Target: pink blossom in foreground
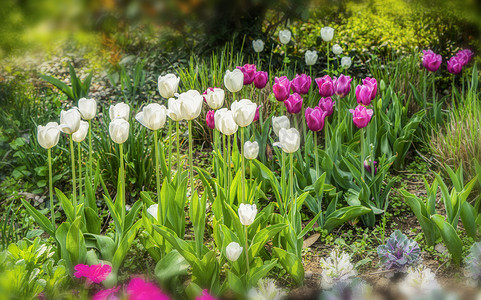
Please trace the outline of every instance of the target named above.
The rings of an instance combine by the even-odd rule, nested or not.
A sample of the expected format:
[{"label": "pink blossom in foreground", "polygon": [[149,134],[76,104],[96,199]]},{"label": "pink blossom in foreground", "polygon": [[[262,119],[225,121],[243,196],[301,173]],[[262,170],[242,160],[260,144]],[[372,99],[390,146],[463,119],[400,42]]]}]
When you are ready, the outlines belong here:
[{"label": "pink blossom in foreground", "polygon": [[196,297],[196,300],[216,300],[218,299],[209,294],[207,289],[205,289],[202,291],[202,295]]},{"label": "pink blossom in foreground", "polygon": [[170,297],[162,292],[155,284],[145,281],[141,278],[132,278],[127,287],[128,300],[170,300]]},{"label": "pink blossom in foreground", "polygon": [[120,299],[115,295],[120,289],[120,286],[119,286],[108,289],[102,290],[101,290],[94,295],[92,299],[93,300],[116,300]]},{"label": "pink blossom in foreground", "polygon": [[104,264],[98,264],[89,266],[87,265],[79,264],[74,267],[75,271],[74,275],[76,278],[87,277],[87,284],[90,284],[92,282],[96,283],[100,283],[106,279],[111,272],[112,268],[110,265]]}]

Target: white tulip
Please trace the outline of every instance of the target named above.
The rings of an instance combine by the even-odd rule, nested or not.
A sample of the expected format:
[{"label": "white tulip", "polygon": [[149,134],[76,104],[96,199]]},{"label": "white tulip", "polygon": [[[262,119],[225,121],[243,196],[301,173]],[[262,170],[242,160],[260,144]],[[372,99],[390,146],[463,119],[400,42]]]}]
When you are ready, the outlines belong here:
[{"label": "white tulip", "polygon": [[273,117],[272,120],[273,129],[277,137],[278,135],[279,137],[279,132],[281,128],[289,129],[290,127],[290,122],[288,117],[286,116],[282,116],[278,117]]},{"label": "white tulip", "polygon": [[244,157],[251,160],[257,158],[259,151],[259,146],[257,141],[252,142],[248,141],[244,143]]},{"label": "white tulip", "polygon": [[333,38],[334,32],[334,28],[330,27],[323,27],[320,32],[322,40],[327,42],[331,41]]},{"label": "white tulip", "polygon": [[332,46],[332,51],[335,55],[339,55],[342,54],[343,50],[342,47],[337,44],[336,44]]},{"label": "white tulip", "polygon": [[220,127],[220,123],[222,116],[222,114],[228,111],[228,109],[226,108],[222,108],[217,110],[216,109],[214,116],[215,126],[218,131],[221,131]]},{"label": "white tulip", "polygon": [[291,31],[287,29],[279,31],[279,38],[281,43],[284,44],[288,44],[291,38]]},{"label": "white tulip", "polygon": [[117,118],[120,118],[126,120],[124,121],[129,121],[130,109],[129,105],[125,103],[121,102],[122,103],[118,103],[115,105],[111,105],[109,111],[110,119],[113,120]]},{"label": "white tulip", "polygon": [[180,108],[181,114],[183,119],[188,120],[192,120],[196,118],[200,115],[202,107],[203,99],[202,95],[196,90],[190,90],[184,93],[183,93],[178,96],[178,101],[180,101]]},{"label": "white tulip", "polygon": [[183,117],[181,111],[181,102],[177,99],[173,98],[169,98],[168,103],[167,115],[174,121],[179,121],[183,120]]},{"label": "white tulip", "polygon": [[48,149],[52,148],[58,144],[60,134],[60,130],[58,124],[55,122],[50,122],[43,126],[39,125],[37,128],[37,138],[38,142],[43,148]]},{"label": "white tulip", "polygon": [[166,121],[166,110],[165,106],[157,103],[152,103],[142,108],[144,109],[135,116],[136,120],[144,126],[151,130],[157,130],[163,127]]},{"label": "white tulip", "polygon": [[79,112],[77,109],[73,108],[66,111],[61,111],[60,120],[60,130],[65,133],[67,134],[71,134],[75,132],[79,129],[80,125],[80,121],[81,117]]},{"label": "white tulip", "polygon": [[204,95],[205,98],[207,103],[211,109],[216,110],[222,107],[224,103],[225,93],[223,89],[217,88],[212,88],[214,89],[209,88]]},{"label": "white tulip", "polygon": [[168,99],[169,98],[173,97],[174,95],[177,91],[180,80],[180,78],[173,74],[166,74],[168,75],[158,77],[158,89],[161,96]]},{"label": "white tulip", "polygon": [[85,121],[80,121],[80,125],[78,130],[74,133],[72,134],[72,138],[75,142],[79,143],[83,141],[85,139],[88,132],[89,127],[89,123]]},{"label": "white tulip", "polygon": [[252,205],[248,204],[241,203],[238,209],[239,218],[242,225],[248,226],[252,224],[254,221],[257,213],[257,209],[255,204]]},{"label": "white tulip", "polygon": [[249,125],[253,122],[257,108],[257,104],[253,103],[250,99],[243,99],[239,101],[234,101],[231,105],[231,109],[233,113],[233,117],[237,125],[241,127],[245,127]]},{"label": "white tulip", "polygon": [[78,108],[80,112],[81,116],[84,120],[90,120],[94,118],[96,114],[97,110],[97,104],[96,100],[92,99],[82,98],[78,100]]},{"label": "white tulip", "polygon": [[281,128],[279,132],[279,142],[276,142],[272,145],[282,148],[283,151],[287,153],[291,153],[295,152],[299,149],[300,143],[300,135],[297,129],[293,128],[288,129],[282,128]]},{"label": "white tulip", "polygon": [[317,52],[315,51],[307,50],[305,53],[305,59],[306,65],[313,65],[317,62],[318,56]]},{"label": "white tulip", "polygon": [[115,118],[114,120],[110,122],[109,126],[109,130],[110,136],[113,141],[118,144],[122,144],[128,139],[129,135],[129,123],[125,120],[121,118]]},{"label": "white tulip", "polygon": [[230,92],[235,93],[241,90],[243,86],[244,80],[244,75],[241,70],[235,68],[232,72],[228,70],[226,72],[224,78],[224,84],[225,86]]},{"label": "white tulip", "polygon": [[148,213],[158,221],[158,204],[154,204],[150,206],[149,207],[147,210]]},{"label": "white tulip", "polygon": [[234,262],[235,261],[239,258],[243,250],[243,249],[239,244],[235,242],[231,242],[226,248],[226,255],[227,259]]},{"label": "white tulip", "polygon": [[258,53],[263,51],[264,47],[264,42],[260,39],[256,40],[253,40],[252,44],[253,44],[254,51]]},{"label": "white tulip", "polygon": [[343,58],[342,56],[341,63],[341,67],[346,68],[350,68],[350,67],[352,63],[352,59],[348,56],[344,56]]},{"label": "white tulip", "polygon": [[[233,112],[231,110],[227,110],[220,114],[219,127],[219,131],[223,133],[225,135],[229,136],[233,134],[238,131],[238,126],[234,120],[233,116]],[[216,118],[215,114],[213,118]]]}]

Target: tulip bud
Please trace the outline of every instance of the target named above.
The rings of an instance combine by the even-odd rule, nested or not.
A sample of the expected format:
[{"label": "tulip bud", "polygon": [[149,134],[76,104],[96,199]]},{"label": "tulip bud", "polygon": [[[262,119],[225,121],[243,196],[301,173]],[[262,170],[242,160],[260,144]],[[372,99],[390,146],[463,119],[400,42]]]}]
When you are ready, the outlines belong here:
[{"label": "tulip bud", "polygon": [[326,112],[326,117],[333,115],[335,101],[332,101],[331,97],[327,97],[325,98],[321,98],[318,104],[318,105],[321,109],[321,110]]},{"label": "tulip bud", "polygon": [[283,151],[287,153],[291,153],[295,152],[299,149],[300,143],[300,135],[297,129],[293,128],[288,129],[282,128],[281,128],[279,132],[279,142],[276,142],[272,145],[280,147]]},{"label": "tulip bud", "polygon": [[259,112],[259,108],[260,110],[261,106],[257,106],[256,111],[254,118],[253,122],[254,120],[254,122],[259,120],[260,117]]},{"label": "tulip bud", "polygon": [[243,249],[239,244],[235,242],[231,242],[226,248],[226,255],[227,259],[233,262],[237,260],[240,256],[243,250]]},{"label": "tulip bud", "polygon": [[316,78],[315,80],[318,86],[321,97],[331,97],[334,93],[334,83],[330,76],[326,75],[320,78]]},{"label": "tulip bud", "polygon": [[285,30],[283,30],[279,31],[279,38],[281,43],[284,44],[288,44],[291,38],[291,32],[287,29]]},{"label": "tulip bud", "polygon": [[264,47],[264,42],[260,39],[256,40],[253,40],[252,44],[254,49],[254,51],[258,53],[263,51]]},{"label": "tulip bud", "polygon": [[274,85],[272,86],[273,92],[277,101],[282,101],[286,100],[289,96],[290,92],[290,87],[291,83],[290,82],[286,76],[281,76],[283,77],[277,78],[276,76]]},{"label": "tulip bud", "polygon": [[174,121],[179,121],[183,120],[183,117],[181,111],[181,102],[177,99],[173,98],[169,98],[168,103],[168,108],[166,112],[170,119]]},{"label": "tulip bud", "polygon": [[180,112],[183,119],[188,120],[192,120],[196,118],[200,115],[202,107],[203,99],[200,93],[196,90],[189,90],[189,91],[182,93],[178,96],[178,100],[176,100],[180,102]]},{"label": "tulip bud", "polygon": [[65,133],[68,134],[72,134],[78,130],[80,126],[80,118],[81,118],[80,114],[78,110],[74,108],[75,109],[70,109],[66,111],[61,111],[60,120],[60,130]]},{"label": "tulip bud", "polygon": [[224,78],[224,84],[227,89],[231,92],[234,93],[238,92],[242,89],[244,81],[244,75],[241,70],[235,68],[232,72],[228,70],[226,72]]},{"label": "tulip bud", "polygon": [[468,64],[471,60],[474,55],[474,52],[469,49],[462,49],[464,50],[459,50],[456,55],[462,62],[462,64],[463,66]]},{"label": "tulip bud", "polygon": [[154,219],[158,221],[158,204],[154,204],[148,207],[147,211]]},{"label": "tulip bud", "polygon": [[265,87],[268,81],[268,73],[264,71],[257,71],[254,77],[254,84],[256,88],[261,89]]},{"label": "tulip bud", "polygon": [[113,141],[118,144],[122,144],[126,141],[129,136],[129,123],[125,120],[121,118],[116,118],[110,122],[109,126],[109,130],[110,136]]},{"label": "tulip bud", "polygon": [[447,63],[447,68],[448,72],[455,75],[460,73],[462,70],[464,63],[464,62],[461,58],[454,56],[452,57],[451,57]]},{"label": "tulip bud", "polygon": [[371,163],[374,167],[374,175],[376,175],[378,170],[377,167],[377,162],[375,161],[372,162],[370,158],[369,161],[369,163],[366,159],[364,162],[364,167],[366,171],[367,171],[370,175],[372,170],[371,167]]},{"label": "tulip bud", "polygon": [[312,82],[311,77],[305,74],[300,74],[302,75],[296,75],[296,77],[291,81],[291,85],[290,86],[292,91],[299,94],[303,95],[308,93],[310,88],[311,82]]},{"label": "tulip bud", "polygon": [[297,93],[294,93],[290,95],[288,99],[284,101],[284,103],[286,107],[287,112],[291,114],[296,114],[300,112],[302,108],[303,100],[301,96]]},{"label": "tulip bud", "polygon": [[381,79],[380,84],[380,90],[384,92],[386,89],[386,85],[383,79],[382,81]]},{"label": "tulip bud", "polygon": [[317,107],[313,108],[307,108],[305,112],[306,123],[309,129],[309,130],[317,132],[322,130],[325,124],[325,119],[327,115],[327,111],[323,111],[321,107]]},{"label": "tulip bud", "polygon": [[332,51],[335,55],[339,55],[342,54],[343,50],[342,47],[341,47],[337,44],[335,44],[334,46],[333,44]]},{"label": "tulip bud", "polygon": [[373,114],[373,110],[372,109],[368,109],[362,105],[358,105],[355,109],[355,110],[351,109],[349,110],[353,115],[353,122],[357,128],[361,129],[367,126],[369,123]]},{"label": "tulip bud", "polygon": [[341,63],[341,67],[346,68],[346,69],[351,67],[352,61],[352,59],[348,56],[344,56],[343,58],[342,56]]},{"label": "tulip bud", "polygon": [[254,80],[255,75],[257,71],[256,69],[256,65],[252,64],[244,64],[246,65],[239,67],[238,65],[237,69],[241,70],[241,71],[244,75],[244,79],[243,83],[244,85],[248,85],[252,83]]},{"label": "tulip bud", "polygon": [[157,130],[163,127],[166,121],[166,113],[167,115],[166,109],[164,105],[160,105],[156,103],[152,103],[144,107],[141,112],[138,113],[135,117],[137,121],[147,128],[151,130]]},{"label": "tulip bud", "polygon": [[277,137],[279,134],[280,129],[284,128],[286,129],[290,128],[290,122],[288,117],[286,116],[281,116],[279,117],[272,117],[272,121],[273,129]]},{"label": "tulip bud", "polygon": [[58,124],[55,122],[50,122],[45,126],[41,126],[40,124],[37,128],[37,138],[38,142],[43,148],[48,149],[49,149],[57,145],[59,140],[60,132]]},{"label": "tulip bud", "polygon": [[88,132],[89,124],[88,122],[84,121],[80,121],[80,125],[78,130],[72,134],[72,140],[78,143],[82,142],[85,138]]},{"label": "tulip bud", "polygon": [[215,114],[214,110],[209,110],[206,115],[206,123],[207,125],[210,129],[214,129],[216,127],[215,124]]},{"label": "tulip bud", "polygon": [[84,120],[90,120],[94,118],[96,114],[97,108],[97,103],[94,99],[81,98],[78,102],[78,106],[81,116]]},{"label": "tulip bud", "polygon": [[255,159],[257,158],[259,151],[259,146],[257,141],[252,142],[248,141],[244,143],[244,156],[245,158],[250,160]]},{"label": "tulip bud", "polygon": [[168,75],[158,77],[158,89],[161,96],[168,99],[169,98],[173,97],[174,95],[177,91],[180,80],[180,78],[173,74],[166,74]]},{"label": "tulip bud", "polygon": [[[229,136],[233,134],[238,131],[238,126],[234,120],[233,116],[233,112],[230,110],[225,109],[225,111],[222,109],[216,112],[215,116],[215,120],[216,124],[218,122],[219,131],[223,133],[224,135]],[[218,115],[217,112],[222,111]],[[216,117],[219,116],[219,118]]]},{"label": "tulip bud", "polygon": [[312,51],[308,50],[305,53],[305,59],[306,65],[308,65],[310,66],[315,64],[318,58],[318,55],[316,51]]},{"label": "tulip bud", "polygon": [[222,107],[224,103],[225,95],[225,93],[223,89],[217,88],[208,88],[203,94],[204,98],[211,109],[216,110]]},{"label": "tulip bud", "polygon": [[321,39],[322,37],[323,41],[328,42],[332,40],[333,38],[334,33],[334,29],[331,27],[323,27],[320,32],[321,36]]},{"label": "tulip bud", "polygon": [[130,112],[130,107],[126,103],[120,102],[122,103],[118,103],[115,105],[111,105],[109,111],[110,119],[113,120],[116,118],[121,118],[128,122],[129,118]]},{"label": "tulip bud", "polygon": [[226,108],[222,108],[215,111],[214,116],[215,128],[219,131],[221,131],[220,126],[220,121],[223,113],[227,112],[229,110]]},{"label": "tulip bud", "polygon": [[423,59],[422,63],[425,68],[430,72],[434,72],[438,70],[442,62],[442,56],[435,53],[431,50],[423,50]]},{"label": "tulip bud", "polygon": [[241,203],[238,209],[238,213],[240,221],[242,225],[247,226],[251,225],[254,221],[257,213],[256,205],[254,203],[253,205]]},{"label": "tulip bud", "polygon": [[231,104],[231,108],[233,115],[233,117],[237,125],[241,127],[245,127],[249,125],[253,122],[255,116],[257,105],[248,99],[243,99],[239,101],[235,101]]},{"label": "tulip bud", "polygon": [[344,98],[350,92],[351,88],[351,83],[352,79],[348,76],[341,74],[338,79],[334,77],[334,86],[335,94],[339,96],[340,98]]}]

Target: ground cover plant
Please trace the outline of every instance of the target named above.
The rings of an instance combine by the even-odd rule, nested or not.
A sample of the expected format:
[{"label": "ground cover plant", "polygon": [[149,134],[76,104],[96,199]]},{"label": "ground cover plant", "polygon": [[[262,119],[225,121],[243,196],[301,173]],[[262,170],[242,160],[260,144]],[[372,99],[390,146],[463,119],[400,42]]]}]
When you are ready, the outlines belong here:
[{"label": "ground cover plant", "polygon": [[[124,11],[104,3],[105,15],[98,20],[100,28],[84,28],[65,39],[60,33],[54,40],[67,42],[58,48],[35,45],[44,52],[41,64],[27,60],[29,49],[17,49],[8,39],[0,75],[0,172],[0,237],[0,294],[13,299],[381,299],[475,299],[480,285],[481,171],[478,42],[469,35],[479,33],[470,17],[460,17],[466,8],[450,11],[450,3],[440,3],[438,8],[401,1],[389,1],[398,11],[387,12],[377,1],[362,3],[346,2],[321,10],[314,1],[288,12],[289,2],[281,4],[245,4],[245,14],[257,19],[232,22],[219,15],[199,23],[198,16],[210,16],[193,4],[168,3],[166,10],[180,8],[170,23],[157,27],[150,24],[154,13],[164,16],[164,12],[135,3]],[[212,32],[212,19],[233,30],[207,38],[202,34]],[[82,8],[79,17],[94,18],[99,8]],[[185,23],[176,23],[181,15],[191,16]],[[148,17],[137,19],[132,16],[148,12]],[[33,11],[17,8],[28,16]]]}]

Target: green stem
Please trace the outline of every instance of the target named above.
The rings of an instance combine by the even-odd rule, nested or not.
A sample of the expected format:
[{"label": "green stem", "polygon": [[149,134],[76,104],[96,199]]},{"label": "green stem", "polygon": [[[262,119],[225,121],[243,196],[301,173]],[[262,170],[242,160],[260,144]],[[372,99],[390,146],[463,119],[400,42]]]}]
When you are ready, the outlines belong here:
[{"label": "green stem", "polygon": [[[123,196],[124,197],[120,197],[120,198],[122,202],[120,206],[120,207],[125,208],[125,201],[126,197],[125,192],[125,176],[124,163],[123,144],[119,144],[120,159],[119,164],[120,162],[120,172],[121,188],[121,192]],[[122,220],[126,219],[125,218],[125,209],[123,209],[122,212]]]},{"label": "green stem", "polygon": [[242,172],[241,176],[242,188],[242,203],[246,203],[245,181],[245,166],[244,147],[244,132],[245,128],[243,127],[240,128],[241,142],[241,168]]},{"label": "green stem", "polygon": [[315,159],[316,181],[319,175],[319,165],[318,160],[317,137],[317,132],[315,131],[313,132],[314,136],[314,149]]},{"label": "green stem", "polygon": [[190,119],[188,122],[189,143],[189,151],[190,177],[191,193],[191,197],[193,196],[194,192],[194,182],[193,165],[193,161],[192,152],[193,152],[192,148],[193,144],[192,137],[192,122]]},{"label": "green stem", "polygon": [[293,153],[290,153],[289,156],[290,163],[289,170],[289,180],[291,205],[291,209],[294,213],[294,209],[296,209],[295,204],[294,194],[293,187]]},{"label": "green stem", "polygon": [[427,97],[426,92],[426,81],[427,73],[426,69],[424,69],[423,84],[423,95],[424,101],[423,100],[424,107],[424,111],[426,108]]},{"label": "green stem", "polygon": [[328,119],[326,116],[325,120],[325,124],[324,128],[325,132],[325,150],[329,149],[328,148],[329,142],[330,142],[329,125]]},{"label": "green stem", "polygon": [[180,143],[179,130],[180,132],[179,126],[179,122],[176,122],[176,138],[177,156],[177,181],[178,185],[176,186],[179,186],[181,179],[180,177],[182,173],[181,166],[180,147]]},{"label": "green stem", "polygon": [[246,276],[248,276],[250,272],[249,260],[248,249],[249,249],[248,244],[248,226],[245,226],[245,249],[244,249],[246,260],[246,267],[247,271]]},{"label": "green stem", "polygon": [[[285,167],[284,169],[285,163],[285,153],[282,149],[281,152],[282,152],[281,157],[281,183],[284,188],[285,186]],[[283,200],[286,198],[287,194],[287,192],[285,188],[282,191],[282,196]],[[286,213],[286,209],[288,208],[283,206],[282,208],[285,214]],[[284,203],[287,203],[285,200]]]},{"label": "green stem", "polygon": [[172,122],[173,122],[170,118],[168,126],[168,158],[169,174],[168,173],[169,182],[172,178]]},{"label": "green stem", "polygon": [[70,146],[71,158],[72,178],[72,193],[74,210],[74,214],[76,217],[77,210],[77,206],[76,187],[76,183],[75,164],[75,158],[74,147],[73,142],[72,135],[70,135]]},{"label": "green stem", "polygon": [[93,175],[92,158],[92,135],[91,120],[87,121],[89,122],[89,172],[90,180],[92,180]]},{"label": "green stem", "polygon": [[157,196],[157,200],[159,207],[159,212],[160,216],[162,216],[164,212],[162,212],[161,208],[162,208],[160,196],[160,177],[159,158],[158,139],[158,131],[154,129],[154,141],[155,161],[155,166],[156,180]]},{"label": "green stem", "polygon": [[223,153],[224,162],[223,167],[224,180],[223,185],[225,189],[226,193],[227,191],[227,159],[226,142],[226,136],[224,135],[222,135],[223,149],[222,153]]},{"label": "green stem", "polygon": [[329,75],[329,60],[330,48],[330,44],[328,41],[327,48],[327,72]]},{"label": "green stem", "polygon": [[360,129],[360,139],[361,157],[361,180],[364,180],[364,129],[362,129],[364,128]]},{"label": "green stem", "polygon": [[52,170],[52,163],[51,152],[51,148],[49,148],[48,151],[48,158],[49,178],[49,190],[50,202],[51,216],[53,228],[55,228],[55,212],[54,208],[53,189]]},{"label": "green stem", "polygon": [[227,188],[226,192],[229,205],[232,205],[230,197],[230,193],[231,177],[232,177],[231,172],[231,137],[229,136],[227,136],[227,155],[226,153],[227,161]]},{"label": "green stem", "polygon": [[81,152],[81,145],[82,144],[78,143],[78,157],[79,173],[78,171],[79,176],[78,180],[79,190],[79,197],[82,197],[82,169]]}]

